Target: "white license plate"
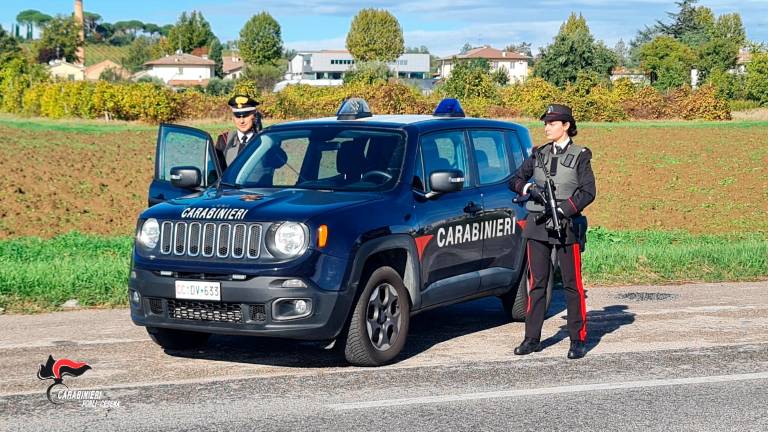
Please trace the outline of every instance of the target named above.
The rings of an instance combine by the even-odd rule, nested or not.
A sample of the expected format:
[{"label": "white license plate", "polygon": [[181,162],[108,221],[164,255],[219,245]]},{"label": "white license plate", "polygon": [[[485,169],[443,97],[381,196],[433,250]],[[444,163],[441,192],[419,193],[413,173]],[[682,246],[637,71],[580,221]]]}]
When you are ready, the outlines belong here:
[{"label": "white license plate", "polygon": [[209,300],[220,301],[221,297],[221,293],[220,282],[188,281],[177,280],[175,283],[176,298],[181,299],[204,300]]}]

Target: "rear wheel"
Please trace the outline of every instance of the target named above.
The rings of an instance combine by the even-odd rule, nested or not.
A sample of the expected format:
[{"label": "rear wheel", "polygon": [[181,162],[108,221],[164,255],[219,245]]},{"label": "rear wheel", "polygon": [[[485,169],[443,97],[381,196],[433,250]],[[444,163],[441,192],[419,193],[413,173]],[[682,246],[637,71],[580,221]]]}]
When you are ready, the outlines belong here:
[{"label": "rear wheel", "polygon": [[[512,288],[506,293],[500,296],[504,310],[509,320],[516,322],[524,322],[526,317],[526,312],[528,300],[528,293],[530,289],[530,276],[527,264],[525,264],[525,269],[522,273],[516,288]],[[550,275],[546,289],[546,296],[545,301],[547,311],[551,302],[554,279],[554,267],[550,264]]]},{"label": "rear wheel", "polygon": [[344,340],[344,356],[349,363],[360,366],[379,366],[392,361],[404,347],[409,327],[410,313],[410,303],[408,294],[400,275],[390,267],[381,267],[372,272],[354,308]]},{"label": "rear wheel", "polygon": [[204,333],[170,329],[152,327],[148,327],[147,331],[152,340],[164,349],[176,349],[181,350],[199,348],[205,346],[210,336],[208,333]]}]

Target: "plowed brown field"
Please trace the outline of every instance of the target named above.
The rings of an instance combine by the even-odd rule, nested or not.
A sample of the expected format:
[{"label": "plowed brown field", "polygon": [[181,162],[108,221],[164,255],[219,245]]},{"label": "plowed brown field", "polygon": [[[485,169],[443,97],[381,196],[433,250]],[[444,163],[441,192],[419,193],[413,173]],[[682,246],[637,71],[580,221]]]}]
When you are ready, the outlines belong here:
[{"label": "plowed brown field", "polygon": [[[590,147],[594,154],[593,165],[598,182],[598,199],[588,210],[591,225],[617,229],[682,229],[696,233],[723,231],[727,232],[768,231],[768,123],[735,123],[692,125],[670,123],[633,125],[582,124],[576,142]],[[149,127],[99,128],[56,127],[53,122],[39,128],[8,121],[0,123],[0,162],[3,172],[0,178],[0,238],[32,235],[48,237],[73,230],[99,234],[128,234],[133,232],[136,216],[147,205],[146,193],[153,171],[155,131]],[[538,123],[531,129],[535,142],[542,142],[543,135]],[[207,129],[223,130],[223,125]]]}]

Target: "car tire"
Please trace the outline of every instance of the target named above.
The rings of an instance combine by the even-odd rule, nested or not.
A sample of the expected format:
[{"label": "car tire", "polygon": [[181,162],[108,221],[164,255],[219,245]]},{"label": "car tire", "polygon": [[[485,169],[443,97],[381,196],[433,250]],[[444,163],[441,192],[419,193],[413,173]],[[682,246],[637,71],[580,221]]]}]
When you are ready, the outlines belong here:
[{"label": "car tire", "polygon": [[359,296],[355,305],[343,339],[344,356],[350,364],[358,366],[379,366],[389,363],[400,353],[406,342],[410,318],[410,299],[401,277],[393,268],[386,266],[374,270],[367,279],[363,290]]},{"label": "car tire", "polygon": [[[500,296],[503,308],[509,320],[513,322],[524,322],[526,318],[526,312],[528,300],[528,293],[530,288],[529,269],[526,262],[524,270],[516,287],[511,289],[506,293]],[[545,301],[547,310],[549,309],[552,297],[552,293],[554,284],[554,266],[550,265],[550,276],[548,282]]]},{"label": "car tire", "polygon": [[205,346],[211,334],[196,332],[152,327],[148,327],[147,331],[150,337],[156,344],[165,349],[181,350],[199,348]]}]

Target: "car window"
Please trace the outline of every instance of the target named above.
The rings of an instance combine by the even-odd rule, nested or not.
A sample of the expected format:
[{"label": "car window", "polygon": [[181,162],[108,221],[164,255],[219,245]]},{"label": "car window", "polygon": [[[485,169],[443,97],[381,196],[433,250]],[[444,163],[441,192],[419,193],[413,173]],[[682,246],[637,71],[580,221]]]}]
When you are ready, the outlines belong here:
[{"label": "car window", "polygon": [[503,132],[499,131],[483,130],[472,130],[470,134],[473,145],[475,158],[477,165],[480,184],[490,184],[498,182],[508,177],[511,173],[508,152]]},{"label": "car window", "polygon": [[403,161],[405,146],[404,136],[399,132],[380,131],[362,128],[338,127],[324,127],[268,132],[259,135],[258,141],[246,148],[246,156],[237,159],[224,175],[224,181],[243,187],[268,187],[281,188],[286,187],[346,191],[381,191],[390,189],[398,182]]},{"label": "car window", "polygon": [[[463,131],[445,131],[424,135],[421,139],[420,147],[424,163],[425,177],[429,179],[429,174],[435,171],[454,169],[461,170],[464,174],[465,180],[464,185],[466,188],[469,184],[469,179],[468,160],[466,150],[466,143]],[[429,187],[428,182],[426,182],[428,191]]]},{"label": "car window", "polygon": [[216,180],[215,164],[208,141],[207,137],[194,131],[182,130],[172,128],[162,129],[163,135],[161,139],[163,148],[159,163],[158,180],[170,181],[170,172],[173,167],[192,166],[200,169],[204,185]]},{"label": "car window", "polygon": [[507,131],[507,135],[510,145],[512,152],[514,162],[514,166],[515,170],[519,169],[523,162],[525,158],[523,151],[523,148],[520,142],[519,138],[515,132],[511,131]]}]

